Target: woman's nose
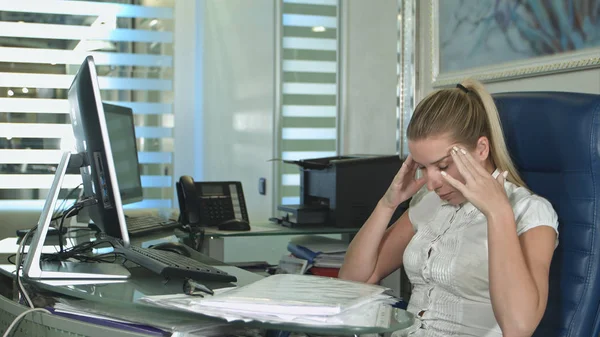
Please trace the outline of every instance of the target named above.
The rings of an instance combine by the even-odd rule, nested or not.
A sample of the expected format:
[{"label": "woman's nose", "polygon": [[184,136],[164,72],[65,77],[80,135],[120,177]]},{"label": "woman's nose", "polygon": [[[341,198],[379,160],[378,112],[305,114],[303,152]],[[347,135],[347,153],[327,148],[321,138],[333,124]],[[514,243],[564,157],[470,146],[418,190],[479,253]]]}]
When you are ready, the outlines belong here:
[{"label": "woman's nose", "polygon": [[442,179],[441,174],[428,172],[427,177],[427,187],[429,191],[433,191],[437,189],[442,186]]}]

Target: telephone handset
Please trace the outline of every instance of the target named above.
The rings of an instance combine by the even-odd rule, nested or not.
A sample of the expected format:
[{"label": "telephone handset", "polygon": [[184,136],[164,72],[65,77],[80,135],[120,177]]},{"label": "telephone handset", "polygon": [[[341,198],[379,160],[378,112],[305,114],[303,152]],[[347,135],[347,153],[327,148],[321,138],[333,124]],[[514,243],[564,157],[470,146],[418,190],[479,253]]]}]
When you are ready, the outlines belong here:
[{"label": "telephone handset", "polygon": [[230,181],[216,182],[195,182],[191,176],[181,176],[176,185],[178,199],[180,211],[180,222],[185,225],[196,226],[219,226],[220,229],[231,230],[249,230],[249,220],[243,192],[241,182]]}]

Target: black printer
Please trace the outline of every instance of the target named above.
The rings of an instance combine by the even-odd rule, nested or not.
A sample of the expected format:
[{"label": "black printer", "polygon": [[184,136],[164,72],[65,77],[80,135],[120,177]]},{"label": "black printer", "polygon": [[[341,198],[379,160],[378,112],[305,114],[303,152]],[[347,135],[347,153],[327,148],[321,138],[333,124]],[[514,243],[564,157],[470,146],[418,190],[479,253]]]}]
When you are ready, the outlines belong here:
[{"label": "black printer", "polygon": [[[300,170],[300,205],[279,205],[277,209],[285,214],[276,221],[284,225],[293,227],[310,226],[361,227],[367,219],[388,188],[404,161],[397,155],[377,156],[367,155],[350,155],[291,161],[285,162],[298,165]],[[405,202],[398,207],[389,224],[394,222],[408,208],[408,202]]]}]

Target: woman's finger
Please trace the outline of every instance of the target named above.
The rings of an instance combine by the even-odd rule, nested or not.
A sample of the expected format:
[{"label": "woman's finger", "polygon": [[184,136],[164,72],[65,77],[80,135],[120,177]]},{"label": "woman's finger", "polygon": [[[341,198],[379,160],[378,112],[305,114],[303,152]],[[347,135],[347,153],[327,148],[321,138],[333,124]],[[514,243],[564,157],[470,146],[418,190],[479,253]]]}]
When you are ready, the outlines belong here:
[{"label": "woman's finger", "polygon": [[458,191],[464,195],[465,195],[466,190],[466,186],[461,182],[455,179],[444,171],[441,171],[441,174],[444,179],[452,186],[458,190]]},{"label": "woman's finger", "polygon": [[469,168],[465,162],[467,161],[460,155],[458,151],[453,148],[451,151],[451,154],[455,164],[457,166],[458,170],[461,175],[465,180],[465,182],[472,181],[473,181],[474,178]]},{"label": "woman's finger", "polygon": [[471,169],[471,171],[473,175],[477,174],[483,177],[488,176],[489,174],[483,167],[483,166],[476,162],[472,155],[467,151],[461,148],[459,151],[465,162]]}]

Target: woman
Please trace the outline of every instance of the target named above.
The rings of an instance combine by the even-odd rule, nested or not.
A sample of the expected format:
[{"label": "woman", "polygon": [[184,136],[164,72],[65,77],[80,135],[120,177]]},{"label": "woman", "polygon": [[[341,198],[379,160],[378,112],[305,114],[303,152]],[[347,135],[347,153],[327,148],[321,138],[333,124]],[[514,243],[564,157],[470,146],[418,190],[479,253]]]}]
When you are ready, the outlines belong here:
[{"label": "woman", "polygon": [[[557,215],[548,201],[531,193],[525,186],[507,152],[497,110],[491,97],[478,81],[467,80],[453,88],[433,92],[417,106],[407,130],[410,153],[385,194],[350,245],[339,278],[371,283],[376,283],[403,265],[413,287],[408,309],[419,319],[420,327],[410,336],[531,336],[540,321],[547,304],[549,268],[554,250],[558,242]],[[397,206],[412,197],[409,208],[389,229],[387,225]]]}]

